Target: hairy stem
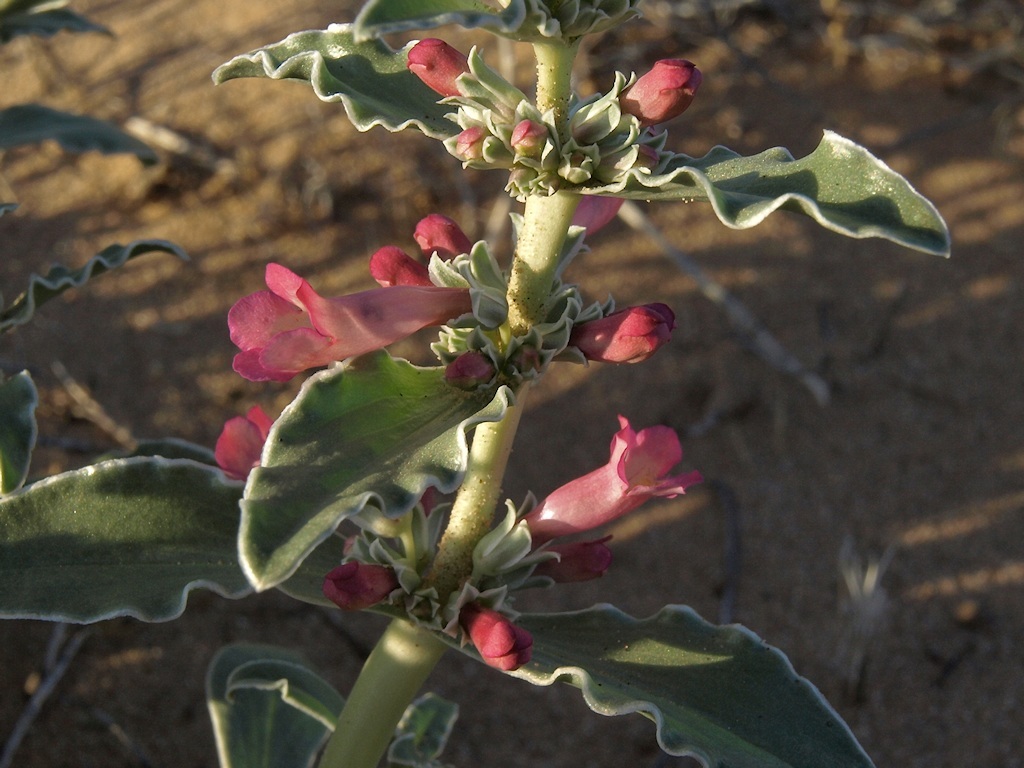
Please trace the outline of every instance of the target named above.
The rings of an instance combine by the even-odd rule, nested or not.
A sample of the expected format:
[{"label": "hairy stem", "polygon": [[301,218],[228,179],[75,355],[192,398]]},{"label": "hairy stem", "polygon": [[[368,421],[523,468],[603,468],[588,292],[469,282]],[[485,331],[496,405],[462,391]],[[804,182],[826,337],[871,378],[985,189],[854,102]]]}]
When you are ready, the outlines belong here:
[{"label": "hairy stem", "polygon": [[319,768],[375,768],[388,747],[400,718],[448,646],[427,632],[401,619],[395,619],[390,624],[369,656],[348,698],[319,764]]},{"label": "hairy stem", "polygon": [[454,504],[436,556],[426,583],[436,588],[442,604],[472,571],[472,553],[478,541],[490,530],[505,471],[521,416],[529,386],[525,382],[516,393],[516,404],[509,408],[501,422],[490,422],[479,425],[474,432],[466,473]]},{"label": "hairy stem", "polygon": [[534,43],[536,61],[537,81],[537,108],[543,113],[549,110],[553,111],[555,124],[560,139],[564,141],[567,137],[568,114],[571,97],[571,78],[573,65],[579,44],[568,45],[561,41]]}]

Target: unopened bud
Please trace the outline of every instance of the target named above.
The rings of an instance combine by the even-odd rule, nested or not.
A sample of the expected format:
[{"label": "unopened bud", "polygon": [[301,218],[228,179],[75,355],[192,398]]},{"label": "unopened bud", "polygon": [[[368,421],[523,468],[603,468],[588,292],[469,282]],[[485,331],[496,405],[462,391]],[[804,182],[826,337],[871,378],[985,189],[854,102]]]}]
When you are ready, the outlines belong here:
[{"label": "unopened bud", "polygon": [[560,559],[541,562],[536,568],[533,574],[548,577],[559,583],[577,582],[591,580],[603,576],[610,566],[612,559],[612,552],[605,543],[612,537],[607,536],[599,540],[548,546],[546,551],[558,553]]},{"label": "unopened bud", "polygon": [[373,606],[387,598],[390,593],[399,586],[396,575],[392,569],[385,566],[351,561],[333,569],[324,577],[323,592],[326,597],[340,607],[347,610],[357,610]]},{"label": "unopened bud", "polygon": [[601,319],[581,324],[572,330],[570,343],[578,348],[588,360],[616,363],[640,363],[651,357],[657,349],[668,341],[675,326],[674,312],[664,304],[656,303],[647,305],[632,307],[611,314]]},{"label": "unopened bud", "polygon": [[642,128],[668,121],[679,115],[689,107],[702,80],[701,72],[689,61],[678,59],[665,59],[657,62],[651,70],[642,76],[620,95],[620,105],[623,111],[638,118]]},{"label": "unopened bud", "polygon": [[463,161],[472,161],[481,159],[483,152],[483,145],[484,141],[487,137],[487,133],[480,126],[475,126],[464,130],[456,136],[456,156]]},{"label": "unopened bud", "polygon": [[371,256],[369,268],[371,275],[382,287],[403,286],[420,286],[433,287],[426,265],[414,259],[395,246],[385,246]]},{"label": "unopened bud", "polygon": [[504,671],[513,671],[530,660],[533,641],[531,635],[525,630],[517,626],[501,613],[475,604],[471,604],[463,608],[460,614],[460,623],[484,661],[491,666]]},{"label": "unopened bud", "polygon": [[455,221],[448,217],[440,214],[431,214],[418,222],[414,234],[414,238],[426,256],[436,253],[443,258],[449,259],[459,255],[469,253],[472,247],[472,243]]},{"label": "unopened bud", "polygon": [[408,69],[430,88],[444,97],[449,97],[461,95],[456,83],[457,77],[470,71],[467,57],[459,51],[440,39],[430,38],[421,41],[411,48],[408,55]]},{"label": "unopened bud", "polygon": [[461,389],[470,390],[488,383],[494,378],[496,370],[490,359],[482,353],[477,351],[470,351],[462,354],[446,367],[445,378],[448,383]]},{"label": "unopened bud", "polygon": [[513,131],[510,143],[514,150],[521,155],[536,155],[548,139],[548,129],[543,125],[530,120],[523,120],[516,125]]}]

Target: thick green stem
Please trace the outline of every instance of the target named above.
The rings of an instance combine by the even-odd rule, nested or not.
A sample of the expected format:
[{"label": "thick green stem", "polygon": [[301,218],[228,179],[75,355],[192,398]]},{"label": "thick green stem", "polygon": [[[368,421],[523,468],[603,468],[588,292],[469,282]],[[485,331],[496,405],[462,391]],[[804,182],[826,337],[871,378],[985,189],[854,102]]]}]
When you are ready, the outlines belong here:
[{"label": "thick green stem", "polygon": [[571,95],[571,78],[573,65],[579,44],[568,45],[559,40],[534,44],[537,76],[537,91],[536,95],[537,107],[542,113],[552,109],[554,116],[554,120],[560,139],[564,141],[567,137],[566,133]]},{"label": "thick green stem", "polygon": [[499,422],[484,423],[475,428],[465,477],[455,501],[427,582],[436,588],[442,603],[472,572],[472,553],[477,543],[490,530],[508,460],[524,406],[529,386],[528,382],[522,385],[516,393],[516,405],[508,409],[504,418]]},{"label": "thick green stem", "polygon": [[560,253],[572,218],[581,196],[567,192],[559,192],[549,197],[531,196],[526,199],[523,225],[519,235],[509,280],[508,298],[509,310],[508,321],[514,335],[525,335],[533,325],[542,320],[542,309],[550,295]]},{"label": "thick green stem", "polygon": [[448,646],[428,632],[400,619],[392,621],[369,656],[347,700],[332,736],[319,763],[319,768],[376,768],[389,744],[400,718]]}]

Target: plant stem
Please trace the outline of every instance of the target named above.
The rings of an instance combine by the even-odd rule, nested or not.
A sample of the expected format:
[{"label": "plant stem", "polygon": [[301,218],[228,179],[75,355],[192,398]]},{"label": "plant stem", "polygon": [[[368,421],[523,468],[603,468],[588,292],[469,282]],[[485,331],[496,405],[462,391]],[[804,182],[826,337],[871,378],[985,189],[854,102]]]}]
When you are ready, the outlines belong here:
[{"label": "plant stem", "polygon": [[580,199],[580,195],[562,191],[549,197],[531,196],[526,199],[523,225],[519,234],[509,279],[508,298],[509,310],[508,321],[514,335],[525,335],[533,325],[541,321],[544,305],[550,295],[560,253],[572,218]]},{"label": "plant stem", "polygon": [[554,116],[554,122],[558,132],[559,139],[563,141],[567,138],[568,111],[571,98],[571,78],[573,65],[579,44],[568,45],[560,41],[534,43],[536,62],[537,80],[536,107],[543,113],[552,109]]},{"label": "plant stem", "polygon": [[319,764],[319,768],[375,768],[390,743],[400,718],[448,646],[427,632],[401,619],[395,619],[389,625],[368,658],[348,698]]},{"label": "plant stem", "polygon": [[458,493],[426,583],[436,588],[442,604],[472,571],[472,553],[477,543],[490,529],[502,482],[529,388],[529,382],[525,382],[516,392],[516,404],[508,409],[502,421],[479,424],[474,433],[465,477]]}]

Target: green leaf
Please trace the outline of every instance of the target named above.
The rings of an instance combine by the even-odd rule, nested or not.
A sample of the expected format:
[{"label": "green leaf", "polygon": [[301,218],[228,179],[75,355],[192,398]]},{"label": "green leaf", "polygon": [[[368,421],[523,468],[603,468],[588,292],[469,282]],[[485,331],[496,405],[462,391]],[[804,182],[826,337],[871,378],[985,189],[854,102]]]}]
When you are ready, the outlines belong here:
[{"label": "green leaf", "polygon": [[313,375],[271,428],[260,465],[250,473],[243,501],[239,550],[244,570],[257,590],[271,588],[290,576],[311,551],[330,536],[340,522],[358,512],[369,502],[394,518],[410,510],[429,485],[448,493],[458,487],[468,457],[465,432],[476,423],[500,419],[508,403],[508,389],[502,388],[497,392],[469,393],[446,384],[443,367],[419,368],[381,352],[354,359],[347,364]]},{"label": "green leaf", "polygon": [[14,203],[0,203],[0,216],[3,216],[5,213],[12,212],[19,206]]},{"label": "green leaf", "polygon": [[810,683],[796,674],[786,657],[740,626],[717,627],[702,620],[690,608],[669,605],[653,616],[640,621],[607,604],[574,613],[524,615],[516,622],[532,634],[534,642],[531,662],[512,674],[540,686],[563,680],[581,689],[589,708],[606,716],[640,712],[655,722],[659,745],[670,755],[692,755],[711,768],[869,768],[872,763],[841,719]]},{"label": "green leaf", "polygon": [[162,252],[173,254],[184,260],[188,259],[187,254],[178,246],[162,240],[139,240],[124,246],[116,244],[104,249],[81,268],[73,270],[61,265],[54,265],[45,276],[31,275],[27,290],[5,309],[0,302],[0,333],[29,321],[38,306],[70,288],[79,287],[89,280],[111,269],[121,266],[129,260],[145,253]]},{"label": "green leaf", "polygon": [[87,116],[67,113],[36,104],[26,104],[0,110],[0,150],[22,145],[38,143],[47,140],[56,140],[65,150],[79,153],[94,150],[109,154],[126,153],[133,154],[146,163],[155,163],[158,157],[147,145],[123,132],[113,124]]},{"label": "green leaf", "polygon": [[398,32],[417,31],[452,24],[468,28],[482,27],[498,33],[507,34],[516,32],[524,22],[526,15],[525,5],[520,1],[511,3],[508,8],[500,12],[478,0],[369,0],[363,7],[353,25],[357,39],[364,40]]},{"label": "green leaf", "polygon": [[209,666],[206,683],[208,706],[213,723],[220,765],[224,768],[294,768],[313,765],[317,754],[331,732],[344,704],[342,697],[297,655],[285,650],[267,646],[249,645],[230,645],[218,652]]},{"label": "green leaf", "polygon": [[117,616],[132,616],[147,621],[165,621],[182,614],[188,592],[200,586],[234,599],[251,592],[237,562],[238,503],[241,493],[240,484],[227,482],[219,470],[190,461],[158,458],[117,459],[50,477],[0,499],[0,616],[89,623]]},{"label": "green leaf", "polygon": [[438,760],[446,745],[458,716],[458,705],[432,693],[427,693],[410,704],[396,728],[395,737],[389,748],[387,758],[391,768],[434,768],[441,765]]},{"label": "green leaf", "polygon": [[277,585],[276,589],[293,598],[309,604],[337,609],[336,604],[326,598],[322,589],[325,575],[334,568],[340,565],[345,555],[345,540],[339,536],[330,536],[302,560],[296,571],[285,581]]},{"label": "green leaf", "polygon": [[720,220],[731,228],[744,229],[760,224],[771,212],[780,209],[802,212],[830,230],[855,238],[880,237],[925,252],[948,256],[950,249],[949,231],[935,207],[898,174],[864,148],[828,130],[813,153],[797,161],[785,148],[771,149],[751,157],[743,157],[725,147],[716,147],[699,160],[679,154],[664,173],[654,176],[632,172],[622,180],[600,187],[581,188],[578,192],[647,200],[709,200]]},{"label": "green leaf", "polygon": [[62,30],[74,32],[98,32],[110,35],[109,30],[92,22],[79,14],[61,7],[66,3],[61,0],[0,0],[0,43],[5,43],[19,35],[34,35],[49,37]]},{"label": "green leaf", "polygon": [[247,77],[264,77],[274,79],[296,79],[309,82],[320,99],[327,102],[341,102],[351,122],[362,132],[378,124],[390,131],[399,131],[411,126],[434,138],[443,139],[457,134],[460,128],[445,117],[452,109],[437,103],[438,96],[407,69],[408,50],[412,44],[397,52],[379,40],[355,42],[351,25],[334,24],[324,31],[308,31],[292,34],[283,41],[234,58],[216,69],[213,75],[214,82],[219,84],[231,79]]},{"label": "green leaf", "polygon": [[0,496],[19,488],[26,478],[37,434],[37,426],[34,414],[38,403],[37,390],[28,372],[24,371],[0,382]]},{"label": "green leaf", "polygon": [[177,438],[141,439],[133,451],[113,451],[100,457],[100,461],[111,459],[141,457],[162,457],[168,459],[188,459],[214,467],[218,465],[213,451],[207,447]]}]

